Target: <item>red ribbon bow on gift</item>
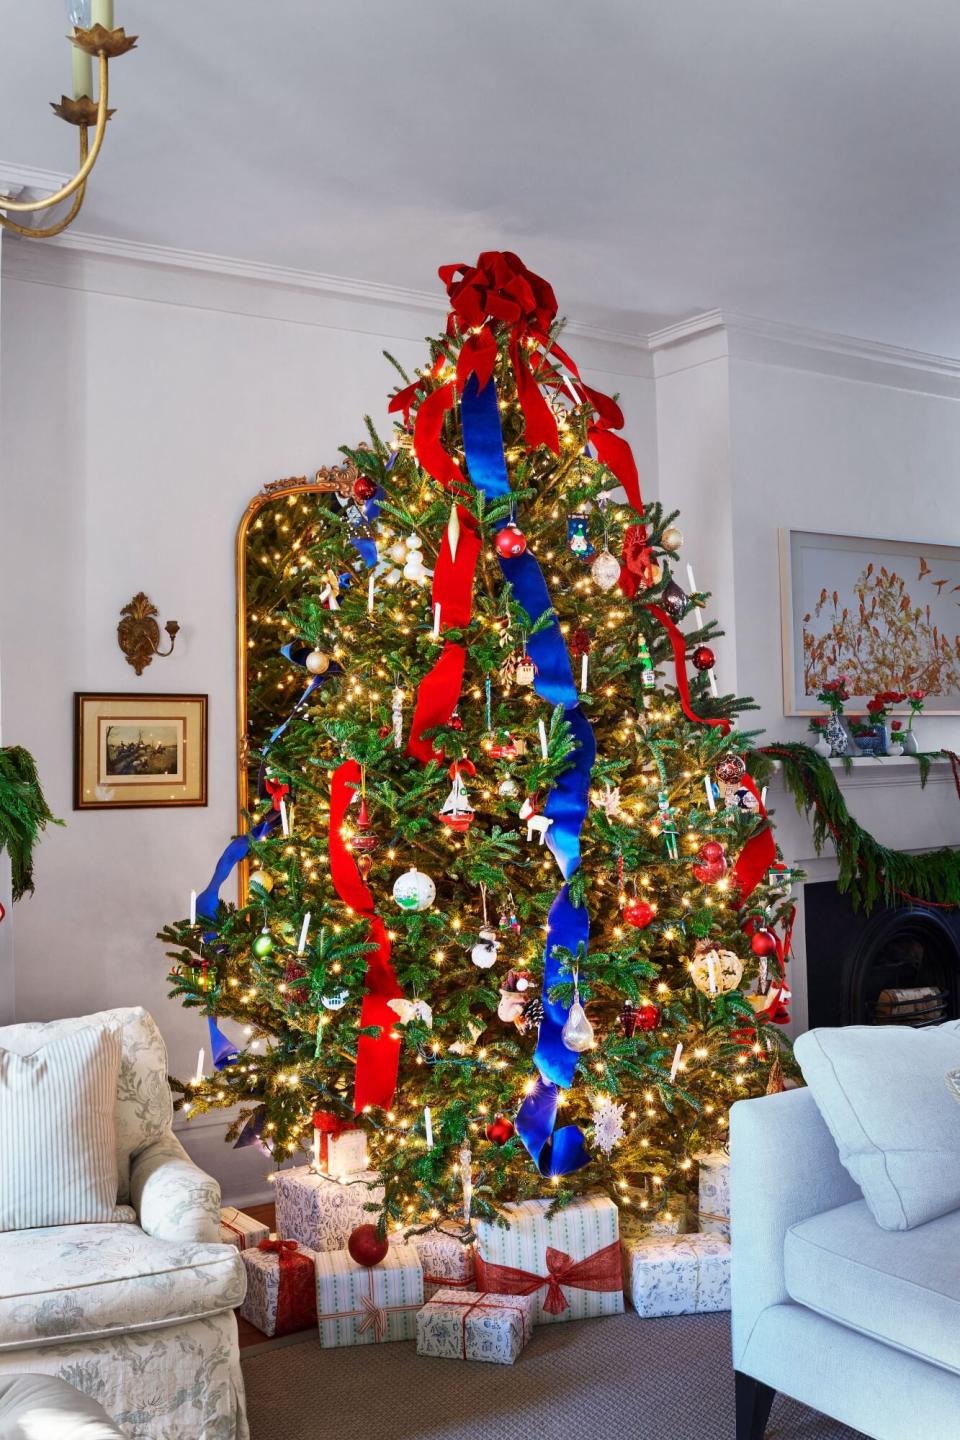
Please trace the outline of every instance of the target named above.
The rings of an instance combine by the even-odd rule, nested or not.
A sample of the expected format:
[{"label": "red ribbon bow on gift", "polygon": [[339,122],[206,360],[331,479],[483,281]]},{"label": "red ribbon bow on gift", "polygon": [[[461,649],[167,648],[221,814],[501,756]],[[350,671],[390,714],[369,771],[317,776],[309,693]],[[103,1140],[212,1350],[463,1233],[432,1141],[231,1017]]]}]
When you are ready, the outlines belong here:
[{"label": "red ribbon bow on gift", "polygon": [[[427,1305],[451,1306],[461,1310],[461,1331],[462,1353],[464,1359],[468,1359],[467,1330],[467,1322],[470,1315],[476,1310],[491,1309],[502,1314],[506,1310],[517,1314],[521,1317],[522,1339],[523,1346],[527,1344],[526,1316],[522,1307],[494,1305],[490,1303],[490,1293],[478,1294],[473,1301],[433,1298]],[[444,1281],[445,1286],[452,1286],[456,1282]]]},{"label": "red ribbon bow on gift", "polygon": [[338,1137],[344,1133],[359,1128],[354,1124],[345,1120],[331,1112],[315,1111],[312,1117],[313,1128],[320,1134],[320,1159],[323,1164],[329,1164],[329,1139]]},{"label": "red ribbon bow on gift", "polygon": [[478,1282],[482,1289],[493,1293],[523,1295],[533,1294],[545,1284],[549,1289],[543,1304],[544,1313],[562,1314],[570,1305],[561,1287],[617,1293],[623,1286],[619,1240],[615,1242],[576,1262],[566,1253],[548,1246],[545,1257],[548,1274],[544,1277],[516,1268],[484,1261],[481,1256],[476,1257]]}]

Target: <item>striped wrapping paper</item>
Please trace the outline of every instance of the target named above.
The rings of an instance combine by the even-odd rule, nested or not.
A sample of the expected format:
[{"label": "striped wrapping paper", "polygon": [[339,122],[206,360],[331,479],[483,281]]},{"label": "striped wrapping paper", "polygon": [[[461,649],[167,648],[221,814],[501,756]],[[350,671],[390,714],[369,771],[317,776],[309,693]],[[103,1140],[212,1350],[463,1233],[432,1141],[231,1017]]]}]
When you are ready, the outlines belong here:
[{"label": "striped wrapping paper", "polygon": [[417,1334],[416,1317],[423,1304],[423,1274],[417,1252],[411,1245],[391,1244],[385,1259],[372,1268],[358,1265],[346,1250],[318,1252],[315,1258],[319,1334],[321,1346],[329,1348],[415,1339]]},{"label": "striped wrapping paper", "polygon": [[233,1207],[222,1207],[220,1214],[220,1235],[222,1243],[234,1245],[237,1249],[242,1251],[256,1246],[260,1240],[268,1238],[270,1232],[268,1226]]},{"label": "striped wrapping paper", "polygon": [[[541,1277],[544,1283],[535,1288],[538,1323],[597,1317],[622,1313],[624,1306],[619,1248],[618,1209],[608,1197],[591,1195],[580,1198],[548,1218],[550,1200],[532,1200],[503,1205],[501,1212],[508,1226],[482,1220],[472,1222],[477,1236],[478,1271],[477,1290],[504,1291],[485,1267],[504,1266],[530,1273],[532,1282]],[[562,1309],[552,1311],[544,1307],[552,1303],[547,1252],[550,1248],[554,1273],[558,1273],[557,1254],[574,1262],[587,1262],[593,1257],[609,1255],[610,1247],[616,1247],[616,1286],[605,1280],[605,1288],[594,1289],[575,1283],[562,1283],[563,1261],[559,1266]]]}]

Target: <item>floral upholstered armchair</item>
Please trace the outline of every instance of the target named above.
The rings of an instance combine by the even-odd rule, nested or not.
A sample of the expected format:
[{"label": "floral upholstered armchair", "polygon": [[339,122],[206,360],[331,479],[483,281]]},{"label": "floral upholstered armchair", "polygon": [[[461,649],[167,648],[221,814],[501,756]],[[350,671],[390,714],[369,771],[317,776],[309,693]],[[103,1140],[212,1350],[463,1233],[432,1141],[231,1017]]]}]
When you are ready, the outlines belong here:
[{"label": "floral upholstered armchair", "polygon": [[248,1440],[234,1309],[243,1300],[246,1279],[238,1251],[219,1242],[220,1186],[193,1164],[173,1132],[165,1046],[156,1025],[146,1010],[135,1008],[52,1022],[23,1024],[0,1029],[0,1047],[25,1055],[67,1031],[94,1025],[121,1026],[122,1054],[117,1097],[118,1201],[112,1223],[65,1225],[0,1233],[0,1377],[11,1372],[55,1375],[96,1399],[126,1434],[139,1440]]}]

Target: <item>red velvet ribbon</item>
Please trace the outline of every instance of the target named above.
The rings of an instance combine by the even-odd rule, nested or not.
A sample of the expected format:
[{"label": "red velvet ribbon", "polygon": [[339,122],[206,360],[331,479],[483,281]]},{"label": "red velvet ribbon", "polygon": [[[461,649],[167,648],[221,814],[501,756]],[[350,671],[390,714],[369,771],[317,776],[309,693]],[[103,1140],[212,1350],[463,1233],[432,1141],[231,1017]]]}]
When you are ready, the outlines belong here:
[{"label": "red velvet ribbon", "polygon": [[377,1036],[361,1035],[358,1041],[353,1111],[359,1113],[368,1105],[388,1108],[396,1088],[401,1038],[394,1028],[397,1018],[387,1002],[402,995],[390,958],[390,942],[383,922],[375,912],[372,895],[343,839],[341,832],[348,808],[361,782],[361,767],[355,760],[342,762],[332,776],[328,838],[331,878],[338,897],[355,912],[369,920],[368,939],[375,947],[368,954],[364,999],[361,1006],[360,1025],[381,1027]]},{"label": "red velvet ribbon", "polygon": [[273,810],[280,812],[282,800],[290,793],[290,784],[269,778],[264,781],[266,791],[271,797]]},{"label": "red velvet ribbon", "polygon": [[[424,735],[425,731],[448,723],[460,698],[466,655],[465,648],[458,643],[447,641],[439,657],[418,688],[406,751],[422,764],[443,759],[442,752]],[[472,518],[466,508],[457,505],[460,533],[455,555],[451,552],[449,535],[445,530],[434,571],[431,595],[432,603],[440,605],[440,629],[462,629],[470,624],[475,571],[481,543]]]},{"label": "red velvet ribbon", "polygon": [[646,607],[664,628],[670,641],[674,656],[677,688],[684,714],[693,722],[701,725],[720,728],[724,735],[729,734],[731,727],[729,721],[724,718],[708,718],[699,716],[692,708],[686,666],[686,639],[664,610],[654,603],[648,603]]},{"label": "red velvet ribbon", "polygon": [[481,1289],[500,1294],[530,1295],[546,1285],[549,1290],[543,1304],[544,1312],[551,1314],[561,1314],[570,1306],[562,1287],[605,1292],[621,1291],[623,1283],[620,1244],[616,1241],[579,1261],[575,1261],[567,1254],[551,1247],[546,1248],[546,1266],[548,1274],[542,1277],[533,1272],[485,1261],[481,1255],[477,1256],[477,1280]]},{"label": "red velvet ribbon", "polygon": [[257,1248],[263,1252],[278,1254],[279,1278],[276,1321],[273,1336],[281,1336],[317,1326],[317,1307],[315,1269],[313,1259],[299,1250],[295,1240],[260,1240]]},{"label": "red velvet ribbon", "polygon": [[351,1122],[345,1120],[331,1112],[321,1111],[314,1111],[312,1118],[313,1127],[320,1135],[319,1157],[322,1164],[329,1165],[329,1142],[331,1138],[336,1138],[344,1133],[360,1128]]}]

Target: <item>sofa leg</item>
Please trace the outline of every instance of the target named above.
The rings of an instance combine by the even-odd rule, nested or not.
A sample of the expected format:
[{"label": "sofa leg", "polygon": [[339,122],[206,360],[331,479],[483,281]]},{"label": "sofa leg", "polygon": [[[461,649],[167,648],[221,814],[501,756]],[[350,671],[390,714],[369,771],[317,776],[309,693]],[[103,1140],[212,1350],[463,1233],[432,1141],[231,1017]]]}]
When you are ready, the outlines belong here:
[{"label": "sofa leg", "polygon": [[763,1440],[772,1405],[776,1392],[770,1387],[742,1372],[735,1371],[736,1431],[736,1440]]}]

